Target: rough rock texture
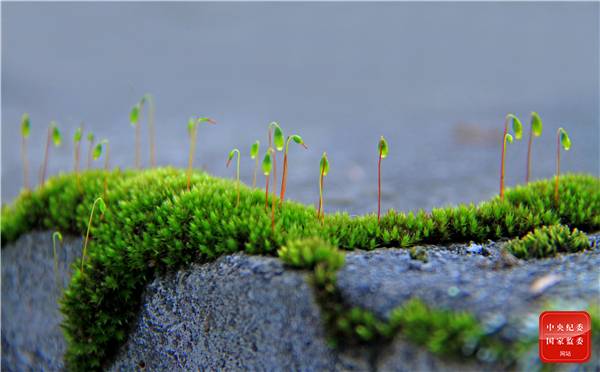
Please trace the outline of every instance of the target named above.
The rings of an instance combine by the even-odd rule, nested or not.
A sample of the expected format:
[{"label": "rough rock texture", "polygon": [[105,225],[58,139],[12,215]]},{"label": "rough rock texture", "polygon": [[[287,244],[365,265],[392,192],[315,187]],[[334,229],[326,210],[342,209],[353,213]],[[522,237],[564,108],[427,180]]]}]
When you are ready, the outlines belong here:
[{"label": "rough rock texture", "polygon": [[[110,369],[114,371],[128,371],[137,365],[153,370],[195,370],[199,368],[206,370],[361,370],[377,370],[379,348],[338,351],[328,348],[318,306],[315,302],[308,275],[304,272],[286,269],[278,259],[274,258],[235,254],[217,259],[214,263],[193,266],[187,270],[156,279],[146,290],[143,310],[133,333]],[[418,347],[401,341],[396,345],[398,358],[383,361],[394,366],[393,370],[408,371],[432,369],[445,370],[466,369],[464,365],[442,361]]]},{"label": "rough rock texture", "polygon": [[279,259],[236,254],[219,258],[213,263],[193,266],[186,270],[156,280],[146,289],[144,305],[137,325],[126,346],[111,370],[130,370],[133,364],[144,365],[151,370],[196,370],[199,366],[211,370],[237,370],[241,369],[258,370],[321,370],[366,368],[361,360],[341,360],[326,345],[318,307],[313,298],[312,289],[304,272],[285,270]]},{"label": "rough rock texture", "polygon": [[63,368],[63,356],[66,345],[60,325],[62,317],[58,309],[57,301],[64,286],[69,282],[68,267],[77,258],[81,256],[81,239],[64,237],[64,246],[57,245],[58,263],[58,286],[54,271],[52,240],[52,232],[35,232],[21,237],[17,242],[1,249],[1,257],[2,331],[1,329],[2,357],[1,366],[3,371],[24,371],[29,370],[42,371],[59,370]]},{"label": "rough rock texture", "polygon": [[[563,310],[585,310],[593,303],[600,301],[600,249],[545,259],[524,261],[502,254],[502,244],[492,243],[488,245],[453,245],[449,247],[424,246],[428,258],[426,263],[411,259],[407,249],[389,249],[366,252],[352,252],[346,254],[346,264],[338,273],[338,287],[349,304],[369,309],[386,319],[392,309],[413,297],[417,297],[432,307],[467,311],[474,314],[484,325],[488,333],[498,333],[503,339],[516,340],[525,337],[537,337],[538,316],[542,308],[553,307]],[[402,359],[398,357],[404,346],[393,346],[380,354],[381,370],[388,370]],[[533,356],[520,362],[524,368],[537,361],[537,344]],[[481,361],[489,361],[489,355],[477,355]],[[594,359],[591,363],[600,370],[600,360]],[[597,241],[598,235],[590,237],[590,242]]]},{"label": "rough rock texture", "polygon": [[[307,272],[287,269],[275,258],[236,254],[219,258],[213,263],[191,266],[184,270],[156,278],[145,290],[143,307],[126,343],[108,369],[115,371],[129,371],[142,367],[148,370],[358,370],[404,371],[423,370],[490,370],[493,366],[480,361],[467,364],[438,358],[398,337],[389,345],[338,352],[327,346],[319,308],[315,301]],[[349,303],[365,307],[384,317],[395,307],[414,295],[433,306],[471,311],[486,324],[488,330],[512,338],[536,333],[538,309],[549,302],[563,307],[583,308],[600,297],[599,278],[600,252],[596,251],[562,256],[557,258],[524,262],[501,254],[499,244],[482,245],[455,245],[448,247],[427,247],[428,263],[411,259],[407,249],[390,249],[348,253],[345,267],[339,272],[338,285]],[[65,344],[59,327],[60,317],[56,304],[57,292],[54,284],[50,232],[28,234],[2,250],[2,370],[61,370]],[[80,255],[81,240],[66,239],[66,256],[61,256],[61,262],[72,260]],[[537,352],[529,358],[534,362]],[[539,279],[546,276],[545,285]]]}]

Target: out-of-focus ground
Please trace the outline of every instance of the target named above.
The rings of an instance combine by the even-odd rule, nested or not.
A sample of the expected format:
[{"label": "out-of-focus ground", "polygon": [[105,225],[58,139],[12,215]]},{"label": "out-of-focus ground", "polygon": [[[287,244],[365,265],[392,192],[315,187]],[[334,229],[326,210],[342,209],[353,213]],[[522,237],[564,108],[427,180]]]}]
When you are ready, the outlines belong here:
[{"label": "out-of-focus ground", "polygon": [[[299,132],[310,146],[307,152],[298,147],[291,148],[287,197],[306,203],[318,201],[318,164],[321,153],[327,151],[332,169],[325,182],[325,207],[327,211],[344,210],[355,214],[375,211],[377,139],[384,134],[390,145],[390,155],[383,163],[383,207],[410,210],[488,199],[497,193],[503,115],[514,111],[527,126],[529,111],[538,110],[544,121],[544,134],[533,142],[533,178],[552,177],[555,165],[555,132],[560,125],[568,130],[574,147],[562,157],[562,171],[599,173],[599,83],[599,3],[103,3],[2,3],[2,203],[11,202],[22,186],[19,127],[21,113],[30,112],[33,126],[30,141],[31,179],[37,181],[48,121],[56,119],[66,136],[65,146],[51,150],[49,174],[72,170],[72,133],[81,121],[99,137],[111,140],[111,164],[126,167],[133,165],[134,130],[127,121],[130,108],[146,91],[155,95],[158,165],[185,166],[188,148],[186,122],[190,115],[207,115],[220,121],[216,127],[200,127],[195,162],[217,176],[231,176],[234,170],[225,168],[226,155],[234,146],[242,150],[242,179],[250,183],[253,163],[248,156],[250,143],[259,138],[265,148],[267,123],[277,119],[286,133]],[[507,149],[507,186],[524,181],[526,138]],[[148,165],[147,134],[144,127],[144,165]]]}]

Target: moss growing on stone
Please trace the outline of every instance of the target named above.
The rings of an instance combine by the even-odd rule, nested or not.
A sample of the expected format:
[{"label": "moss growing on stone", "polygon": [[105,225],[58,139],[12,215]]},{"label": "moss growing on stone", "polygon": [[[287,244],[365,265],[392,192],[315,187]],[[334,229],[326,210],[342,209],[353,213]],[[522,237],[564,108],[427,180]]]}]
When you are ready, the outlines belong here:
[{"label": "moss growing on stone", "polygon": [[327,235],[342,249],[372,249],[380,247],[406,247],[425,244],[441,244],[459,242],[484,242],[489,239],[494,240],[523,236],[537,227],[560,224],[588,232],[600,230],[600,181],[597,177],[582,175],[570,175],[561,178],[561,201],[557,208],[554,203],[552,182],[547,180],[536,181],[524,186],[520,186],[506,190],[504,202],[497,197],[476,206],[472,204],[453,207],[434,209],[429,213],[422,211],[406,214],[393,211],[382,217],[379,227],[375,214],[352,218],[347,214],[335,214],[326,218],[325,228]]},{"label": "moss growing on stone", "polygon": [[[275,228],[271,229],[271,215],[264,210],[264,192],[241,186],[238,208],[235,183],[199,173],[193,173],[189,192],[185,172],[170,168],[143,171],[89,171],[81,174],[78,188],[75,175],[64,175],[50,179],[42,188],[22,194],[12,205],[2,209],[2,245],[33,229],[47,228],[77,235],[85,231],[93,201],[102,194],[107,207],[102,220],[92,226],[88,257],[80,269],[81,261],[75,263],[73,277],[60,305],[65,318],[63,326],[68,344],[66,357],[69,368],[75,370],[94,370],[104,367],[126,338],[129,327],[135,319],[140,305],[143,288],[157,273],[180,268],[193,262],[208,262],[221,255],[241,251],[251,254],[275,255],[279,248],[288,247],[282,257],[299,265],[313,265],[316,281],[319,286],[326,314],[338,314],[325,321],[335,322],[342,335],[348,333],[365,342],[391,335],[394,328],[360,309],[348,312],[335,288],[335,276],[340,260],[332,248],[322,249],[320,243],[315,243],[305,258],[295,242],[299,239],[318,237],[332,246],[344,249],[408,246],[425,243],[440,243],[517,237],[543,225],[560,223],[588,231],[600,229],[600,180],[592,176],[568,175],[561,178],[561,204],[554,208],[552,181],[539,181],[507,191],[503,202],[497,198],[476,207],[472,205],[408,214],[392,212],[382,217],[379,225],[375,215],[351,218],[346,214],[327,215],[322,225],[313,208],[286,201],[284,208],[278,208]],[[111,186],[104,196],[105,175]]]},{"label": "moss growing on stone", "polygon": [[[301,252],[305,250],[327,252],[316,266],[312,260],[291,259],[287,249],[279,250],[280,258],[291,267],[313,270],[313,282],[316,291],[316,295],[329,336],[329,344],[335,347],[351,347],[355,345],[374,345],[379,349],[382,343],[387,343],[397,336],[425,348],[433,354],[459,360],[476,359],[485,363],[494,362],[498,366],[514,369],[522,362],[521,358],[537,345],[537,334],[510,341],[497,332],[486,331],[486,326],[469,312],[432,308],[416,297],[391,310],[387,319],[378,318],[372,311],[347,304],[336,285],[337,274],[341,266],[336,263],[343,262],[343,253],[322,240],[316,239],[296,240],[293,244],[294,252]],[[600,307],[593,303],[587,310],[592,319],[592,332],[595,344],[600,338],[596,337],[600,332]],[[324,257],[339,257],[334,259]]]},{"label": "moss growing on stone", "polygon": [[[466,312],[431,308],[415,297],[391,311],[387,320],[378,318],[373,312],[359,307],[348,305],[336,285],[337,272],[342,267],[339,263],[343,261],[343,254],[329,244],[317,239],[296,240],[289,248],[284,248],[279,251],[280,258],[291,267],[313,270],[313,283],[315,287],[317,300],[322,310],[322,316],[328,332],[329,342],[332,346],[341,346],[350,347],[354,345],[388,342],[394,337],[398,336],[424,347],[434,354],[459,359],[474,357],[479,353],[492,354],[494,359],[508,365],[514,363],[522,345],[508,343],[493,335],[486,334],[483,326],[473,315]],[[316,264],[312,260],[290,259],[290,256],[302,256],[305,251],[314,252],[322,252],[320,263]],[[297,252],[291,255],[290,251]]]},{"label": "moss growing on stone", "polygon": [[314,237],[290,241],[278,251],[278,255],[281,260],[288,265],[293,267],[309,269],[313,269],[316,265],[321,264],[327,265],[328,269],[336,271],[344,265],[344,255],[335,247],[319,238]]},{"label": "moss growing on stone", "polygon": [[521,238],[514,239],[508,242],[506,248],[514,255],[519,258],[526,259],[553,257],[561,253],[573,253],[585,250],[590,249],[590,243],[586,234],[576,229],[569,229],[569,227],[562,225],[555,225],[553,226],[546,226],[538,228]]},{"label": "moss growing on stone", "polygon": [[409,252],[410,258],[414,260],[418,260],[424,263],[428,263],[428,255],[424,247],[412,247]]}]

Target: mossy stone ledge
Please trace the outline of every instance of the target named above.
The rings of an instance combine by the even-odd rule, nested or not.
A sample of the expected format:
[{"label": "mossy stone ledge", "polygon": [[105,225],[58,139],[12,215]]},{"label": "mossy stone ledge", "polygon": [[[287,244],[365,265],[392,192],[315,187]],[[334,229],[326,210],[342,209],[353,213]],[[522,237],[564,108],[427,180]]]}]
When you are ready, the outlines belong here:
[{"label": "mossy stone ledge", "polygon": [[[51,229],[79,236],[86,229],[91,206],[95,198],[102,195],[108,207],[105,215],[94,217],[88,256],[81,271],[76,261],[72,279],[60,304],[65,318],[63,326],[68,344],[66,359],[69,368],[75,370],[99,369],[107,365],[127,339],[129,330],[135,322],[141,306],[144,287],[159,275],[188,267],[193,263],[210,262],[221,256],[237,252],[275,256],[279,249],[301,239],[318,238],[330,246],[342,249],[367,249],[474,241],[478,242],[521,237],[538,227],[561,224],[587,232],[600,230],[600,181],[596,177],[585,175],[567,175],[561,178],[560,203],[555,206],[551,179],[507,190],[504,202],[496,198],[477,206],[471,205],[407,214],[391,212],[383,216],[379,225],[375,215],[352,218],[346,214],[327,215],[323,223],[316,218],[315,208],[287,201],[276,211],[275,231],[271,230],[270,214],[264,211],[264,192],[242,186],[238,208],[235,183],[199,173],[193,173],[191,191],[187,192],[185,171],[165,168],[145,171],[109,172],[93,171],[81,173],[79,187],[73,175],[63,175],[51,179],[40,189],[21,195],[13,204],[2,208],[2,247],[33,229]],[[337,284],[345,276],[330,267],[336,260],[321,265],[313,259],[312,268],[316,283],[325,284],[326,294],[323,304],[332,300],[348,304],[352,301]],[[402,331],[403,317],[399,315],[394,332],[377,326],[387,314],[351,315],[362,323],[352,329],[364,341],[377,338],[369,324],[387,337]],[[436,348],[428,341],[423,344],[433,352]],[[104,181],[108,183],[108,191],[104,194]],[[329,253],[319,253],[318,257],[328,257]]]}]

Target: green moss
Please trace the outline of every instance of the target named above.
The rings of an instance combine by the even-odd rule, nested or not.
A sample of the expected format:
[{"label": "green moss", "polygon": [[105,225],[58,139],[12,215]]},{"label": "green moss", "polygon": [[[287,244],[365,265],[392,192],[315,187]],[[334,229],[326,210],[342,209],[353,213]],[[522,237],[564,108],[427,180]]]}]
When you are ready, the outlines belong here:
[{"label": "green moss", "polygon": [[336,346],[342,345],[347,347],[352,345],[378,343],[390,341],[394,336],[399,336],[425,348],[437,355],[458,358],[472,357],[479,353],[486,353],[489,357],[507,364],[514,363],[520,345],[511,345],[492,335],[485,334],[484,328],[474,316],[468,313],[441,309],[432,309],[415,297],[390,312],[389,320],[382,320],[371,311],[347,304],[336,286],[336,276],[344,257],[332,259],[326,257],[338,257],[343,254],[327,243],[313,239],[295,241],[293,245],[294,256],[301,256],[303,251],[318,252],[327,252],[321,261],[322,265],[313,263],[312,260],[290,259],[289,248],[279,250],[280,257],[290,266],[313,270],[316,295],[328,333],[330,344]]},{"label": "green moss", "polygon": [[412,247],[409,252],[410,258],[414,260],[418,260],[425,263],[428,262],[428,254],[424,247]]},{"label": "green moss", "polygon": [[577,229],[569,229],[569,227],[561,225],[554,225],[552,226],[546,226],[538,228],[521,238],[513,239],[507,243],[506,248],[510,252],[517,257],[525,259],[553,257],[561,253],[570,253],[579,252],[590,248],[590,244],[586,235]]},{"label": "green moss", "polygon": [[[424,348],[436,355],[459,360],[474,359],[486,362],[495,362],[497,366],[515,369],[521,360],[533,347],[537,347],[537,331],[533,337],[527,336],[515,341],[509,341],[497,333],[487,333],[483,324],[470,312],[431,308],[418,298],[413,298],[392,310],[387,320],[380,319],[372,311],[348,305],[335,285],[338,270],[342,267],[337,262],[343,262],[343,258],[329,259],[324,257],[337,257],[343,254],[329,244],[315,239],[295,240],[293,251],[300,252],[306,250],[327,252],[320,261],[323,265],[315,264],[310,260],[289,259],[288,249],[279,250],[281,259],[292,267],[313,270],[316,294],[329,337],[329,344],[334,347],[360,345],[374,345],[379,349],[382,343],[388,342],[395,337],[400,337]],[[600,316],[600,307],[594,304],[588,308],[592,321],[593,342],[600,341]]]},{"label": "green moss", "polygon": [[343,266],[344,260],[344,255],[335,247],[319,238],[314,237],[312,238],[300,239],[289,242],[277,252],[279,257],[284,263],[290,266],[300,268],[312,269],[319,264],[325,264],[332,270],[336,271]]},{"label": "green moss", "polygon": [[336,214],[326,218],[325,229],[333,243],[344,249],[372,249],[380,247],[407,247],[423,244],[441,244],[455,242],[483,242],[489,239],[495,240],[522,236],[537,227],[548,225],[562,224],[585,231],[600,231],[600,180],[594,176],[569,175],[561,178],[560,189],[561,200],[557,208],[554,203],[552,182],[547,180],[539,181],[507,190],[504,202],[497,197],[476,206],[471,204],[454,207],[435,209],[430,213],[422,212],[404,214],[392,211],[382,218],[378,226],[376,214],[353,218],[346,214]]},{"label": "green moss", "polygon": [[[89,255],[81,272],[79,262],[74,263],[72,280],[60,304],[65,318],[63,326],[68,344],[66,358],[69,368],[76,370],[99,370],[123,343],[139,309],[143,287],[159,272],[176,269],[192,262],[206,262],[224,254],[241,251],[253,254],[275,255],[280,247],[286,260],[302,265],[312,265],[323,302],[326,314],[344,314],[331,317],[343,334],[356,335],[357,340],[370,341],[391,335],[393,328],[360,309],[347,311],[334,285],[340,257],[330,248],[323,249],[317,242],[305,253],[298,246],[298,239],[317,237],[332,245],[345,249],[399,246],[406,247],[423,243],[443,243],[453,241],[480,241],[521,236],[537,227],[560,223],[588,231],[600,229],[600,181],[592,176],[572,175],[561,178],[561,203],[555,209],[551,181],[541,181],[507,191],[504,202],[497,198],[477,206],[437,209],[429,213],[405,214],[392,212],[383,217],[379,226],[375,214],[351,219],[346,213],[327,216],[323,224],[317,219],[315,209],[287,201],[277,210],[275,232],[271,230],[270,213],[264,211],[264,191],[241,187],[239,207],[235,208],[237,197],[235,183],[198,173],[193,174],[191,191],[187,192],[185,171],[166,168],[145,171],[111,172],[91,171],[80,174],[80,188],[74,175],[63,175],[51,179],[42,188],[23,194],[10,206],[2,208],[2,246],[32,229],[45,228],[78,235],[85,231],[93,201],[103,195],[108,210],[102,217],[95,215],[92,225]],[[108,192],[104,195],[104,178],[108,179]]]}]

